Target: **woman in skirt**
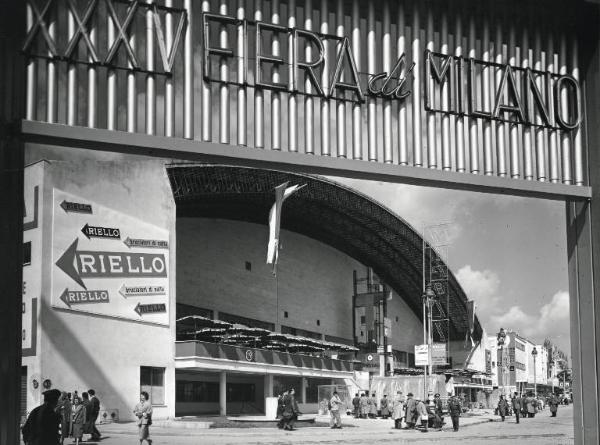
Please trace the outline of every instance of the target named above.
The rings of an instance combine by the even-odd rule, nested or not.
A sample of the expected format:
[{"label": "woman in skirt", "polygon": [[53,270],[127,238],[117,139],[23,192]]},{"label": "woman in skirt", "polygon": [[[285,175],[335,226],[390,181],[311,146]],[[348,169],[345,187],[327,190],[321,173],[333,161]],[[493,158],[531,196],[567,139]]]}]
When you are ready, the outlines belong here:
[{"label": "woman in skirt", "polygon": [[138,424],[140,445],[141,445],[145,439],[149,445],[151,445],[152,441],[149,435],[149,427],[152,423],[152,407],[149,401],[148,402],[149,397],[148,393],[143,390],[140,394],[140,402],[136,405],[134,409],[134,413],[138,419],[137,424]]},{"label": "woman in skirt", "polygon": [[75,439],[75,444],[78,445],[82,440],[83,435],[84,431],[84,427],[86,423],[86,409],[77,395],[73,399],[73,404],[71,412],[71,425],[73,438]]}]

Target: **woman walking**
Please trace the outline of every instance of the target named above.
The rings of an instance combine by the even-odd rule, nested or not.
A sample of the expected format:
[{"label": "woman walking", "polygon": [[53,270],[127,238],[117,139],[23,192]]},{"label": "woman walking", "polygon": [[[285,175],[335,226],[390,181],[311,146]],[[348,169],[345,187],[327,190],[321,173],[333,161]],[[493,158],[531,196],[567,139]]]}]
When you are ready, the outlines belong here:
[{"label": "woman walking", "polygon": [[498,413],[501,417],[502,421],[504,421],[508,411],[508,404],[506,400],[504,395],[501,395],[497,407]]},{"label": "woman walking", "polygon": [[79,397],[75,396],[73,399],[72,413],[71,416],[72,435],[75,441],[75,444],[78,445],[82,440],[84,431],[84,427],[86,423],[86,408],[82,405]]},{"label": "woman walking", "polygon": [[61,422],[60,423],[60,428],[61,432],[60,441],[61,445],[64,443],[65,438],[69,437],[71,430],[71,403],[66,392],[63,391],[58,401],[58,403],[55,409],[56,413],[60,415]]},{"label": "woman walking", "polygon": [[149,445],[153,444],[149,433],[149,427],[152,423],[152,407],[149,401],[148,402],[149,396],[145,390],[140,393],[140,401],[135,407],[133,411],[138,419],[137,423],[139,432],[139,439],[140,445],[141,445],[145,439]]}]

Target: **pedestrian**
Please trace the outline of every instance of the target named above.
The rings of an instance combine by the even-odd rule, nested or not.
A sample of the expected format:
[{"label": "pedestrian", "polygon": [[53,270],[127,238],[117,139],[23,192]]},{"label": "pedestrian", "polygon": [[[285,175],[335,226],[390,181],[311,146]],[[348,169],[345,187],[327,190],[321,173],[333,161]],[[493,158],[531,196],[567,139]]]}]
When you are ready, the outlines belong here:
[{"label": "pedestrian", "polygon": [[452,422],[453,427],[453,431],[457,432],[459,429],[459,418],[462,413],[462,407],[459,399],[453,394],[448,401],[448,411],[450,415]]},{"label": "pedestrian", "polygon": [[359,418],[360,416],[360,398],[358,393],[356,393],[355,396],[352,401],[353,408],[353,412],[354,418]]},{"label": "pedestrian", "polygon": [[429,429],[434,427],[435,415],[435,406],[434,395],[433,391],[428,391],[427,401],[425,402],[428,416],[428,425]]},{"label": "pedestrian", "polygon": [[73,397],[73,402],[71,414],[71,432],[76,444],[77,445],[82,441],[84,429],[86,421],[86,408],[82,405],[81,400],[78,396]]},{"label": "pedestrian", "polygon": [[288,391],[284,391],[283,393],[278,396],[277,404],[278,402],[276,418],[279,419],[277,426],[279,429],[283,429],[284,423],[283,415],[284,405],[284,398]]},{"label": "pedestrian", "polygon": [[438,431],[442,431],[443,419],[443,406],[441,398],[439,393],[436,393],[434,397],[434,423],[433,427]]},{"label": "pedestrian", "polygon": [[44,391],[44,403],[31,411],[22,429],[23,442],[27,445],[58,445],[60,442],[60,436],[59,431],[61,419],[60,415],[55,411],[61,392],[55,389]]},{"label": "pedestrian", "polygon": [[92,406],[91,419],[91,429],[90,431],[91,435],[91,439],[97,441],[101,439],[101,435],[96,426],[96,422],[99,415],[100,407],[100,400],[96,397],[94,389],[89,389],[88,392]]},{"label": "pedestrian", "polygon": [[284,397],[284,405],[283,414],[284,424],[283,429],[286,430],[293,431],[295,421],[300,413],[298,407],[297,402],[295,398],[295,392],[294,388],[290,388],[287,393]]},{"label": "pedestrian", "polygon": [[407,425],[406,428],[411,429],[415,428],[416,422],[418,418],[417,405],[416,401],[413,397],[413,393],[408,392],[407,396],[406,405],[405,421]]},{"label": "pedestrian", "polygon": [[330,407],[331,418],[330,425],[332,429],[338,428],[342,428],[340,413],[343,403],[338,395],[337,391],[334,391],[329,403]]},{"label": "pedestrian", "polygon": [[418,420],[420,423],[419,429],[423,432],[428,432],[428,415],[427,408],[424,402],[418,397],[414,397],[417,403],[416,410],[417,408]]},{"label": "pedestrian", "polygon": [[381,416],[383,419],[387,419],[390,415],[390,411],[389,402],[387,398],[387,395],[384,394],[383,398],[380,401]]},{"label": "pedestrian", "polygon": [[528,417],[531,418],[535,417],[535,415],[537,411],[537,401],[530,392],[526,400],[527,409]]},{"label": "pedestrian", "polygon": [[82,398],[82,402],[81,402],[85,409],[85,421],[83,430],[83,434],[91,434],[92,429],[91,426],[91,420],[92,404],[90,400],[89,401],[89,396],[87,392],[84,392],[81,394]]},{"label": "pedestrian", "polygon": [[404,417],[404,399],[402,391],[398,391],[393,401],[392,409],[392,413],[394,421],[394,429],[400,429],[401,427],[402,418]]},{"label": "pedestrian", "polygon": [[360,404],[360,417],[364,419],[368,417],[369,413],[369,400],[365,393],[361,393]]},{"label": "pedestrian", "polygon": [[69,400],[67,393],[63,391],[60,396],[58,400],[57,405],[55,409],[56,413],[60,416],[61,420],[60,427],[61,432],[60,437],[60,441],[61,445],[63,444],[65,438],[69,437],[71,430],[71,403]]},{"label": "pedestrian", "polygon": [[140,401],[134,408],[133,413],[138,418],[137,422],[138,428],[138,436],[140,445],[141,445],[145,439],[149,445],[153,444],[150,438],[150,433],[149,428],[152,423],[152,406],[149,400],[149,394],[145,391],[140,392]]},{"label": "pedestrian", "polygon": [[504,422],[507,414],[508,408],[508,404],[504,396],[505,395],[501,395],[497,407],[498,413],[501,417],[502,421]]},{"label": "pedestrian", "polygon": [[377,416],[377,400],[376,395],[377,394],[373,393],[368,397],[368,410],[369,408],[368,417],[371,418],[376,418]]},{"label": "pedestrian", "polygon": [[551,414],[551,417],[556,417],[559,403],[559,401],[556,395],[552,394],[550,397],[548,402]]},{"label": "pedestrian", "polygon": [[514,392],[514,394],[512,400],[513,413],[515,414],[516,422],[517,424],[520,423],[520,415],[522,403],[522,401],[517,392]]}]

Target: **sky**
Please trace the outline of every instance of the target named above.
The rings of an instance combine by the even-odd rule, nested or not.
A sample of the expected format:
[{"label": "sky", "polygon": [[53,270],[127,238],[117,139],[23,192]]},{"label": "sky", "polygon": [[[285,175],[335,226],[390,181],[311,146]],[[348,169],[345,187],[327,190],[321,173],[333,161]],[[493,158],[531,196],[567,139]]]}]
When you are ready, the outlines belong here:
[{"label": "sky", "polygon": [[556,201],[468,192],[341,178],[331,178],[354,188],[378,201],[402,218],[421,234],[424,226],[449,223],[451,244],[448,251],[447,263],[470,299],[475,300],[477,316],[488,335],[496,335],[500,328],[511,329],[535,343],[540,345],[547,337],[570,357],[568,274],[565,205],[562,201]]}]

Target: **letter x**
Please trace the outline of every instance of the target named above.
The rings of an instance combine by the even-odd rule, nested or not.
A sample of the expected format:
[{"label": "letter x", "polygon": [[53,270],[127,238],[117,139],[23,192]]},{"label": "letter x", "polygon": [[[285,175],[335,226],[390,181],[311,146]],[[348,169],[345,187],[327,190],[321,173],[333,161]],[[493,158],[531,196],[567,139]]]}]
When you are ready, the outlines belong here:
[{"label": "letter x", "polygon": [[33,40],[37,33],[38,29],[41,29],[43,35],[52,56],[57,56],[56,44],[50,35],[44,18],[47,14],[50,6],[55,0],[48,0],[43,8],[41,13],[38,7],[35,0],[30,0],[29,3],[32,11],[35,17],[35,22],[30,29],[25,41],[23,48],[23,52],[27,52],[33,41]]},{"label": "letter x", "polygon": [[129,27],[133,19],[139,5],[137,0],[131,1],[127,11],[127,15],[124,22],[121,24],[114,9],[113,0],[106,0],[107,9],[112,21],[115,26],[117,31],[117,35],[107,55],[104,63],[110,64],[115,57],[121,43],[124,45],[133,68],[140,68],[134,52],[129,43],[127,36],[125,32]]},{"label": "letter x", "polygon": [[94,45],[91,41],[86,27],[94,12],[98,3],[98,0],[90,0],[86,8],[82,19],[78,14],[73,0],[68,0],[69,8],[76,23],[77,28],[69,43],[65,53],[65,57],[71,58],[73,52],[74,52],[81,37],[83,37],[89,52],[90,57],[94,63],[98,63],[99,61]]}]

